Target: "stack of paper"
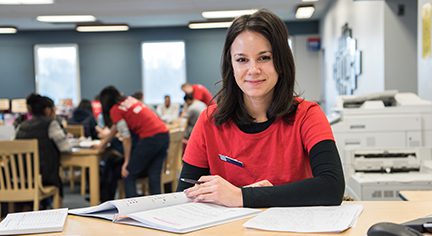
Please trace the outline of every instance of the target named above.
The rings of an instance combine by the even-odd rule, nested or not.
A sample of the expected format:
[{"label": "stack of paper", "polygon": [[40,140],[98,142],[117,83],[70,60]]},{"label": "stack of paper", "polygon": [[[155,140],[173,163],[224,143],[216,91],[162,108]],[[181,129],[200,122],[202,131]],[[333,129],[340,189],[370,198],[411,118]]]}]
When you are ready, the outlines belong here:
[{"label": "stack of paper", "polygon": [[341,232],[353,226],[363,209],[362,205],[356,204],[348,204],[346,205],[327,207],[286,207],[270,208],[259,214],[255,217],[248,221],[243,225],[244,227],[264,230],[275,231],[304,232],[318,233],[331,232]]},{"label": "stack of paper", "polygon": [[5,219],[0,223],[0,235],[28,234],[34,233],[38,233],[55,232],[62,231],[65,223],[68,211],[67,207],[62,209],[59,209],[18,213],[12,213],[7,215]]}]

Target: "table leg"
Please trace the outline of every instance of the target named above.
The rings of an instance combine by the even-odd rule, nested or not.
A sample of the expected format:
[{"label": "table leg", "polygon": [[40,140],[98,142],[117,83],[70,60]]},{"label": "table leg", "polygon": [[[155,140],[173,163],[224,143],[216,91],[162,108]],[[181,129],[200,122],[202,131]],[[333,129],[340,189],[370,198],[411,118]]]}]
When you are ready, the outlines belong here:
[{"label": "table leg", "polygon": [[90,179],[90,205],[93,206],[98,205],[100,201],[100,197],[99,180],[99,158],[95,157],[96,158],[91,158],[91,161],[89,169]]}]

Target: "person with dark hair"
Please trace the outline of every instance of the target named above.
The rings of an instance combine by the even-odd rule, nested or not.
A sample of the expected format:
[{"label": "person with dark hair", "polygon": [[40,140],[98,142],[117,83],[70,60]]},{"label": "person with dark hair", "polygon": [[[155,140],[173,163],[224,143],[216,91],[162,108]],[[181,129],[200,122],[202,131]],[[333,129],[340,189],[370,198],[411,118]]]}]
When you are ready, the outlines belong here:
[{"label": "person with dark hair", "polygon": [[[137,196],[136,183],[136,179],[143,175],[147,175],[149,179],[150,194],[157,194],[161,192],[160,185],[160,176],[163,162],[166,157],[169,143],[169,134],[166,126],[153,111],[144,104],[133,97],[123,97],[120,93],[114,86],[107,86],[100,93],[100,98],[105,124],[110,128],[110,132],[105,139],[102,140],[100,147],[104,148],[109,141],[119,132],[122,140],[124,160],[121,171],[122,177],[125,178],[125,191],[126,197],[132,197]],[[136,143],[132,144],[131,137],[131,133],[138,135],[139,139]]]},{"label": "person with dark hair", "polygon": [[192,95],[188,94],[184,95],[184,100],[188,107],[187,111],[185,112],[183,117],[187,119],[187,122],[185,130],[184,137],[187,141],[188,140],[193,129],[196,123],[201,112],[205,110],[207,106],[207,105],[200,101],[196,99],[194,99]]},{"label": "person with dark hair", "polygon": [[27,112],[23,114],[20,114],[15,120],[13,124],[14,127],[16,128],[23,122],[32,118],[31,109],[31,105],[37,97],[37,94],[35,93],[30,93],[26,98],[26,102]]},{"label": "person with dark hair", "polygon": [[184,83],[181,87],[182,91],[186,94],[190,94],[194,97],[193,98],[201,101],[207,105],[207,106],[210,105],[214,104],[215,102],[212,97],[212,95],[208,89],[204,86],[200,84],[196,84]]},{"label": "person with dark hair", "polygon": [[93,111],[91,101],[86,99],[82,99],[77,108],[73,111],[72,116],[67,122],[69,124],[82,124],[84,129],[84,133],[85,137],[91,137],[92,139],[96,139],[98,138],[98,134],[96,130],[97,123],[93,115]]},{"label": "person with dark hair", "polygon": [[40,170],[42,177],[42,181],[43,185],[53,185],[58,187],[60,192],[61,197],[63,197],[63,193],[62,184],[59,173],[60,159],[60,152],[69,152],[72,150],[72,146],[68,140],[64,131],[56,118],[54,102],[50,98],[36,94],[33,95],[29,105],[31,109],[32,119],[25,121],[18,126],[16,134],[16,139],[38,139],[38,146],[40,161]]},{"label": "person with dark hair", "polygon": [[342,167],[330,125],[320,107],[315,103],[307,101],[297,96],[294,91],[295,77],[295,68],[293,56],[288,43],[288,31],[283,21],[274,14],[266,10],[260,10],[253,14],[241,16],[235,19],[227,32],[222,55],[222,88],[217,94],[217,105],[210,106],[200,115],[189,140],[183,158],[184,163],[180,178],[198,179],[201,183],[193,185],[181,182],[178,187],[178,191],[184,190],[187,196],[197,202],[208,202],[233,207],[274,207],[328,205],[341,205],[345,185]]}]

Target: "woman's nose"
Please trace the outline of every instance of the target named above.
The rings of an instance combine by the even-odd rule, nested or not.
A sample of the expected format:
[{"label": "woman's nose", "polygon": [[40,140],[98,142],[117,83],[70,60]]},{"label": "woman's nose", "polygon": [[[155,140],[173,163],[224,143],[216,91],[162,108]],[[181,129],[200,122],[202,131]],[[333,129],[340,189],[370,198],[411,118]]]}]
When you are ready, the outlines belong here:
[{"label": "woman's nose", "polygon": [[261,70],[258,64],[254,62],[253,61],[250,65],[249,69],[249,73],[253,74],[260,73],[261,71]]}]

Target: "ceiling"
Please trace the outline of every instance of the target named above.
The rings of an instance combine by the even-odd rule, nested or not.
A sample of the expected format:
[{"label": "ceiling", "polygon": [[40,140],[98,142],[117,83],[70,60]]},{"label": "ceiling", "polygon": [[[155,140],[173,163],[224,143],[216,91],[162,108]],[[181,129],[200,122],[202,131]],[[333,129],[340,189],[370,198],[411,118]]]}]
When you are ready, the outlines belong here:
[{"label": "ceiling", "polygon": [[[56,0],[55,4],[45,5],[0,5],[0,25],[16,26],[20,30],[45,30],[74,29],[75,25],[71,24],[56,24],[39,22],[35,19],[38,15],[79,14],[87,14],[94,15],[101,23],[126,23],[132,28],[171,26],[186,26],[189,21],[199,21],[206,20],[201,16],[201,12],[205,10],[230,10],[266,8],[274,12],[285,21],[292,21],[296,20],[294,16],[296,7],[301,4],[309,4],[307,3],[302,3],[302,0]],[[320,19],[334,0],[319,0],[318,2],[308,3],[315,5],[316,10],[311,20]]]}]

